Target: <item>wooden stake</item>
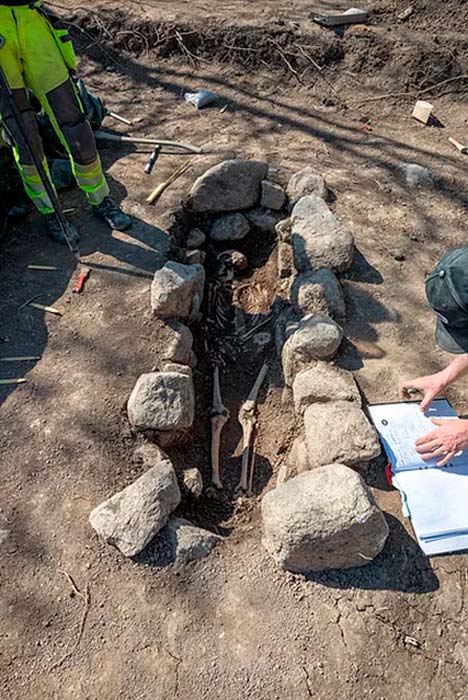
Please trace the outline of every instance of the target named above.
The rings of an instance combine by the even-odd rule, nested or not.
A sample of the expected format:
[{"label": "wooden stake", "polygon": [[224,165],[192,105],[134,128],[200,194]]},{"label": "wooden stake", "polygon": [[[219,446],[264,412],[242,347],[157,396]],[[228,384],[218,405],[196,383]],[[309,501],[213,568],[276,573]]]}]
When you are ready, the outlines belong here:
[{"label": "wooden stake", "polygon": [[42,358],[39,356],[18,356],[16,357],[12,356],[10,357],[6,357],[0,358],[0,362],[21,362],[38,361]]},{"label": "wooden stake", "polygon": [[34,308],[40,310],[57,315],[62,316],[62,312],[54,308],[55,307],[48,306],[33,302],[29,304],[29,306]]},{"label": "wooden stake", "polygon": [[0,379],[0,385],[16,385],[24,383],[27,381],[25,378],[15,378],[13,379]]},{"label": "wooden stake", "polygon": [[55,266],[39,265],[32,265],[32,264],[27,266],[28,271],[29,270],[46,271],[56,271],[59,269]]}]

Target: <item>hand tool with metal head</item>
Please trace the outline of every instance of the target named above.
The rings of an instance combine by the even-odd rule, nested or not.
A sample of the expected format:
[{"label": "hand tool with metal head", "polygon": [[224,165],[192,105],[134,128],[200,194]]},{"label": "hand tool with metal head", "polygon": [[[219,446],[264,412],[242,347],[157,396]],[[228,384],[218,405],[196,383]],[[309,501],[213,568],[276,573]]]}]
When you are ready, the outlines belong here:
[{"label": "hand tool with metal head", "polygon": [[152,171],[157,160],[161,150],[161,146],[157,145],[153,150],[150,156],[147,161],[144,171],[147,175],[151,174]]}]

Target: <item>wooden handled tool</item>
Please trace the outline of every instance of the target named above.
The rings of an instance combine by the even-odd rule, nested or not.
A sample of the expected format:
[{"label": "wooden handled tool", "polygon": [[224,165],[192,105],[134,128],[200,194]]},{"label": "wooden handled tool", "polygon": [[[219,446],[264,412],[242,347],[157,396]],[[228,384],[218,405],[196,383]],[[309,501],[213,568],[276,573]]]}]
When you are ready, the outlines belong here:
[{"label": "wooden handled tool", "polygon": [[467,155],[468,153],[468,147],[465,146],[461,143],[452,137],[449,137],[448,141],[458,149],[463,155]]}]

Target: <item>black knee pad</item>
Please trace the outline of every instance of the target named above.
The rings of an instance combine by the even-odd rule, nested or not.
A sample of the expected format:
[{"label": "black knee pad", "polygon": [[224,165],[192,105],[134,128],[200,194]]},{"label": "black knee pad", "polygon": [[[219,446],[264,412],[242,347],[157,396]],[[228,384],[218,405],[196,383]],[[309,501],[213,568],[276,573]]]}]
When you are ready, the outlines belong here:
[{"label": "black knee pad", "polygon": [[73,158],[78,164],[85,165],[91,164],[97,158],[97,152],[91,128],[85,117],[71,81],[67,81],[50,92],[46,96],[50,107],[54,114],[60,129],[70,149]]},{"label": "black knee pad", "polygon": [[62,133],[70,149],[70,151],[75,162],[81,165],[88,165],[97,159],[97,152],[93,134],[90,125],[83,116],[78,123],[72,124],[59,124]]}]

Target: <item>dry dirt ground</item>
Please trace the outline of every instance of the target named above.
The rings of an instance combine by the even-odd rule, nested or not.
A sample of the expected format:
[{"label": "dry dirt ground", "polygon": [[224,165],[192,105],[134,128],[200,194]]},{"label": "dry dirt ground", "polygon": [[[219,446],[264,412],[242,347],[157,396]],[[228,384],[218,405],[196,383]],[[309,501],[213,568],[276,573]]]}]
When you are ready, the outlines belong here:
[{"label": "dry dirt ground", "polygon": [[[200,505],[184,502],[181,513],[226,535],[226,540],[208,559],[182,568],[157,570],[142,561],[132,562],[98,540],[87,522],[90,509],[139,475],[131,456],[136,440],[125,419],[124,404],[138,375],[157,365],[165,336],[148,311],[151,274],[177,246],[171,218],[198,173],[227,154],[267,159],[284,183],[292,172],[310,163],[324,173],[333,195],[333,211],[354,234],[359,252],[344,285],[349,306],[341,364],[353,370],[368,401],[391,401],[400,379],[434,371],[448,360],[433,344],[433,320],[424,300],[423,277],[448,247],[467,243],[466,216],[468,185],[465,160],[446,142],[449,134],[468,141],[466,102],[460,94],[431,94],[442,128],[426,128],[409,118],[413,99],[363,101],[383,91],[378,72],[356,74],[344,60],[329,68],[341,99],[319,78],[300,85],[287,67],[252,72],[235,63],[177,57],[160,58],[112,51],[112,33],[102,47],[93,34],[80,37],[81,73],[113,110],[141,120],[132,132],[193,141],[212,153],[191,159],[194,167],[152,208],[144,204],[148,191],[186,157],[162,156],[151,178],[142,173],[147,154],[115,147],[102,150],[114,194],[136,219],[129,234],[111,234],[85,210],[76,190],[62,197],[82,235],[82,252],[94,270],[82,297],[71,294],[76,274],[68,252],[47,240],[35,215],[9,230],[0,243],[0,355],[41,355],[37,364],[1,366],[1,377],[27,375],[26,385],[1,389],[0,592],[0,697],[11,700],[192,700],[299,700],[332,698],[390,700],[465,700],[468,696],[468,556],[423,557],[401,512],[399,495],[384,484],[381,460],[365,475],[387,517],[392,532],[381,556],[362,569],[302,577],[279,572],[261,547],[258,510],[261,494],[274,486],[276,473],[289,448],[295,427],[291,409],[281,403],[282,383],[274,367],[261,403],[256,495],[248,501],[234,501],[231,493],[239,472],[239,429],[234,419],[229,423],[223,457],[226,496],[203,495]],[[231,26],[278,18],[304,22],[310,6],[298,0],[287,5],[269,0],[257,11],[255,2],[209,3],[194,2],[131,4],[136,16]],[[415,37],[418,15],[425,34],[432,41],[431,25],[452,33],[450,8],[463,12],[462,3],[447,3],[444,17],[438,3],[415,3],[416,19],[398,29],[394,18],[406,3],[365,3],[380,12],[383,33],[396,33],[401,45]],[[178,468],[198,466],[208,478],[209,383],[202,351],[196,374],[199,401],[197,423],[191,444],[171,451]],[[273,287],[274,250],[258,239],[246,280]],[[222,114],[219,106],[198,114],[179,98],[182,88],[213,88],[230,107]],[[254,363],[236,363],[223,380],[233,414],[242,397],[238,388],[250,386]],[[432,191],[408,189],[398,168],[403,161],[431,167],[437,185]],[[20,306],[35,295],[64,312],[61,318]],[[468,390],[463,382],[448,394],[462,414],[468,407]],[[62,572],[69,573],[82,593],[89,589],[90,607],[83,623],[84,604]],[[24,269],[27,264],[56,264],[58,272],[35,273]]]}]

